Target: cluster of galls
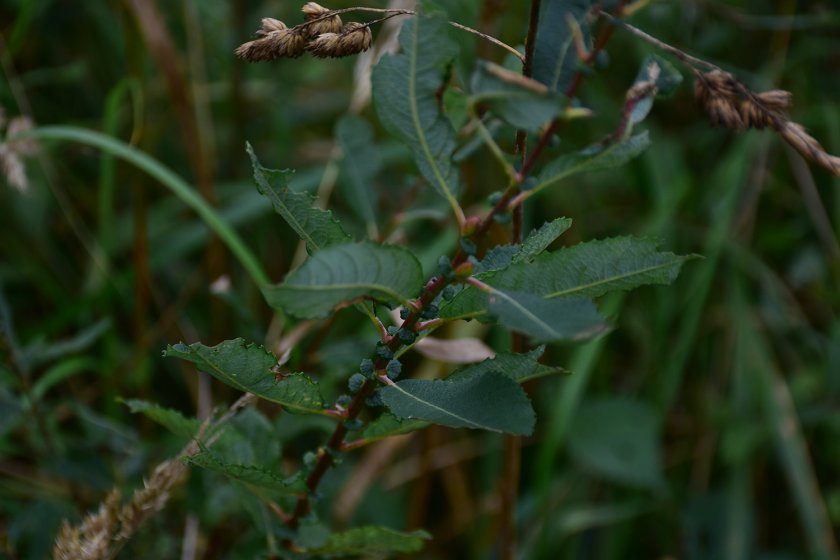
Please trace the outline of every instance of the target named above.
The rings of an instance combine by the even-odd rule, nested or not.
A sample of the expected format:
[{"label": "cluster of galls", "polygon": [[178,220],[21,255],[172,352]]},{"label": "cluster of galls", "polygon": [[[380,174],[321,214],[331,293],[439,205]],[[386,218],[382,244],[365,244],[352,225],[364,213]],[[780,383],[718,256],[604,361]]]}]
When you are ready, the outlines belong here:
[{"label": "cluster of galls", "polygon": [[744,130],[750,128],[762,129],[766,127],[778,128],[785,119],[784,115],[792,105],[792,93],[782,90],[773,90],[757,93],[750,91],[730,74],[720,70],[714,70],[701,74],[697,74],[695,84],[695,95],[698,101],[705,109],[713,125],[726,127],[735,130]]},{"label": "cluster of galls", "polygon": [[308,2],[303,7],[305,22],[291,28],[281,21],[271,18],[262,18],[262,28],[256,32],[257,39],[240,45],[235,51],[236,56],[251,62],[268,61],[280,58],[296,58],[307,52],[319,58],[334,58],[356,54],[371,48],[372,36],[370,29],[367,25],[354,22],[343,23],[340,17],[332,11],[314,2]]}]

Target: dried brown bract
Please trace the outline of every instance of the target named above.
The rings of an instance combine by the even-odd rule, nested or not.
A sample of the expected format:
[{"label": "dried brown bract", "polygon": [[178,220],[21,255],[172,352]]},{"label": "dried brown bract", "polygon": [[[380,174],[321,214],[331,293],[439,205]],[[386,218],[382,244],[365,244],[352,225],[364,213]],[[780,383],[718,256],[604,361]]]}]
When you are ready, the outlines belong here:
[{"label": "dried brown bract", "polygon": [[[260,38],[240,45],[235,51],[237,57],[251,62],[268,61],[283,57],[294,58],[301,56],[305,52],[306,38],[297,30],[287,28],[283,22],[266,17],[263,21],[263,28],[256,33]],[[270,21],[267,27],[266,20]]]},{"label": "dried brown bract", "polygon": [[307,48],[313,56],[321,58],[336,58],[360,53],[371,47],[372,35],[368,26],[354,22],[350,22],[345,25],[340,33],[325,33],[320,35],[308,44]]},{"label": "dried brown bract", "polygon": [[771,128],[802,155],[840,176],[840,158],[827,153],[817,140],[808,134],[802,126],[789,120],[786,113],[792,106],[792,94],[784,90],[773,90],[757,93],[750,90],[730,74],[721,70],[713,70],[705,73],[695,72],[695,98],[705,110],[712,124],[736,130]]},{"label": "dried brown bract", "polygon": [[339,33],[342,28],[342,19],[337,15],[333,15],[329,17],[324,17],[331,13],[330,10],[314,2],[309,2],[303,6],[302,10],[305,16],[305,21],[308,22],[314,22],[305,26],[305,33],[310,38],[314,38],[322,34],[329,33]]}]

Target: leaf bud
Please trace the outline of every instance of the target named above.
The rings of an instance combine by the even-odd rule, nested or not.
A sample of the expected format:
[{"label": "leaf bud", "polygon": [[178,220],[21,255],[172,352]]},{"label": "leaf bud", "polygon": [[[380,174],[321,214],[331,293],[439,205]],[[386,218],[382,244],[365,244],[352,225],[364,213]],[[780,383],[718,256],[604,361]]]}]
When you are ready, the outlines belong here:
[{"label": "leaf bud", "polygon": [[359,373],[355,373],[349,378],[348,383],[348,387],[351,392],[355,394],[360,390],[366,379],[365,376]]},{"label": "leaf bud", "polygon": [[393,358],[394,354],[392,350],[387,346],[380,341],[377,345],[376,352],[379,357],[383,359],[387,359],[389,360]]},{"label": "leaf bud", "polygon": [[416,339],[417,335],[414,331],[407,329],[401,329],[398,334],[400,341],[404,344],[409,345],[413,343]]},{"label": "leaf bud", "polygon": [[391,359],[388,363],[386,367],[386,374],[390,380],[395,380],[398,378],[402,371],[402,365],[400,361],[395,359]]}]

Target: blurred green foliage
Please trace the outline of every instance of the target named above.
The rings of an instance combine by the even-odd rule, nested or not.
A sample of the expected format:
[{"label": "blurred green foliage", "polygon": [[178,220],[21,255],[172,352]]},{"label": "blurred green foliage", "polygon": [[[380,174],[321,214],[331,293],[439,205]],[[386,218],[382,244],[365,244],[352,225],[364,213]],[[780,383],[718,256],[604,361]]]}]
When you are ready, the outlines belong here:
[{"label": "blurred green foliage", "polygon": [[[542,194],[525,208],[528,229],[561,215],[574,218],[564,243],[623,234],[659,236],[670,251],[706,257],[687,265],[674,285],[647,289],[601,302],[617,328],[593,343],[549,347],[544,361],[572,370],[572,376],[544,379],[532,395],[540,419],[535,436],[525,442],[518,517],[521,552],[524,558],[836,558],[840,507],[840,275],[840,179],[806,164],[771,132],[734,133],[710,127],[695,103],[687,80],[642,123],[653,143],[642,157],[619,169],[582,176]],[[185,364],[159,358],[167,343],[271,338],[272,315],[249,276],[211,236],[203,222],[150,176],[87,146],[48,142],[25,163],[29,187],[25,193],[0,185],[0,320],[4,334],[0,369],[0,557],[46,559],[62,519],[76,523],[116,485],[129,495],[156,464],[176,453],[184,442],[128,409],[117,398],[150,400],[194,416],[237,397],[230,389],[196,376]],[[2,0],[0,4],[0,103],[7,117],[29,115],[37,125],[70,124],[103,131],[138,147],[208,194],[276,281],[295,263],[296,239],[251,185],[246,139],[269,167],[297,169],[293,186],[329,196],[322,187],[336,171],[334,129],[354,98],[354,60],[303,59],[248,66],[231,55],[265,16],[298,21],[297,3]],[[700,2],[651,2],[630,21],[665,41],[730,70],[756,91],[780,87],[794,93],[793,116],[832,153],[840,153],[840,60],[837,48],[840,18],[829,2],[711,0]],[[400,529],[426,528],[435,536],[420,558],[492,558],[501,439],[493,435],[435,429],[396,450],[352,508],[337,500],[348,480],[374,463],[370,450],[349,455],[325,481],[319,510],[350,526],[379,522]],[[189,482],[122,552],[125,559],[178,557],[191,523],[198,522],[198,548],[206,558],[250,558],[266,551],[266,513],[259,502],[207,472],[193,468]],[[414,219],[396,233],[423,257],[427,272],[453,247],[443,202],[415,189],[407,152],[384,134],[369,104],[362,108],[381,156],[377,180],[379,217],[403,212],[403,198],[413,196]],[[579,99],[596,114],[566,126],[550,155],[590,144],[614,128],[626,90],[652,48],[618,28],[595,72],[586,77]],[[292,364],[316,374],[333,397],[378,335],[348,311],[339,314],[315,355],[305,353],[319,335],[315,329],[292,351]],[[243,416],[237,429],[276,433],[287,447],[251,449],[257,456],[293,462],[324,439],[331,422],[291,416],[266,407],[259,416]],[[469,0],[450,8],[450,17],[515,45],[523,42],[529,2]],[[505,181],[491,155],[481,149],[464,162],[467,205],[478,206]],[[371,230],[370,216],[358,211],[353,171],[341,169],[329,207],[359,234]],[[455,79],[466,83],[477,55],[504,64],[505,53],[466,34],[455,34],[462,48]],[[157,5],[168,42],[143,31],[135,6]],[[405,360],[431,374],[444,366],[407,355]],[[509,342],[492,329],[485,337],[499,351]],[[483,335],[472,323],[452,335]],[[230,289],[212,288],[221,275]]]}]

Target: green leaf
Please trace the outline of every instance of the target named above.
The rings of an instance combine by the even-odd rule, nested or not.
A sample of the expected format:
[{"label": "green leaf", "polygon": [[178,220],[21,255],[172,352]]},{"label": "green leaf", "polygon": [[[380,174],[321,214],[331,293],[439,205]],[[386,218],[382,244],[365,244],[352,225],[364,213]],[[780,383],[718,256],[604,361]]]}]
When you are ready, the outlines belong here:
[{"label": "green leaf", "polygon": [[371,237],[376,237],[377,232],[375,211],[377,203],[376,190],[374,186],[374,180],[382,165],[380,151],[375,144],[372,127],[366,121],[354,115],[346,115],[337,122],[335,135],[344,155],[341,168],[343,180],[340,185],[344,187],[344,199],[348,205],[364,222]]},{"label": "green leaf", "polygon": [[384,56],[373,70],[372,81],[374,103],[378,115],[385,128],[410,148],[421,174],[449,203],[456,215],[462,214],[457,198],[460,192],[458,169],[450,160],[457,144],[455,134],[450,123],[440,111],[438,94],[445,82],[446,70],[457,54],[457,44],[450,39],[448,22],[439,14],[419,14],[404,23],[399,39],[403,52]]},{"label": "green leaf", "polygon": [[223,460],[216,454],[209,450],[204,450],[198,454],[183,458],[185,463],[203,468],[226,476],[250,487],[269,491],[274,494],[291,495],[301,495],[307,493],[307,488],[304,478],[300,474],[290,477],[286,477],[279,473],[258,465],[244,465],[229,463]]},{"label": "green leaf", "polygon": [[349,241],[350,237],[342,228],[338,221],[333,218],[331,212],[313,207],[313,199],[308,194],[296,192],[289,187],[289,179],[294,172],[290,170],[272,170],[261,166],[250,144],[246,144],[246,149],[251,159],[254,172],[254,178],[258,191],[270,200],[275,210],[288,224],[306,244],[307,251],[312,254],[329,246]]},{"label": "green leaf", "polygon": [[360,440],[374,441],[397,435],[405,434],[422,429],[428,426],[430,423],[422,420],[410,419],[402,419],[388,412],[384,412],[378,417],[367,425],[361,434]]},{"label": "green leaf", "polygon": [[593,302],[582,298],[566,298],[550,300],[530,293],[513,291],[495,291],[488,296],[489,312],[497,317],[504,326],[510,329],[527,335],[536,343],[576,340],[582,340],[599,334],[607,328],[604,319],[598,312]]},{"label": "green leaf", "polygon": [[420,530],[409,532],[403,532],[379,526],[367,526],[350,529],[342,532],[332,533],[324,545],[304,550],[310,554],[363,555],[400,554],[407,554],[420,551],[423,547],[425,541],[431,539],[431,535],[424,531]]},{"label": "green leaf", "polygon": [[168,347],[164,352],[164,357],[176,357],[195,363],[200,371],[204,371],[230,386],[242,391],[252,393],[259,397],[282,405],[292,412],[324,414],[324,404],[319,389],[318,384],[301,372],[278,377],[272,369],[277,363],[277,358],[263,347],[255,344],[247,344],[240,338],[224,342],[210,348],[198,342],[188,346],[181,343]]},{"label": "green leaf", "polygon": [[516,382],[496,371],[490,371],[482,374],[454,380],[430,380],[410,379],[379,389],[384,402],[397,417],[423,420],[451,427],[465,427],[517,434],[528,435],[533,431],[535,416],[528,398]]},{"label": "green leaf", "polygon": [[585,45],[589,47],[591,43],[586,14],[590,7],[591,0],[550,0],[543,2],[535,45],[534,62],[534,78],[549,87],[550,90],[566,94],[579,67],[578,57],[568,19],[573,19],[579,25]]},{"label": "green leaf", "polygon": [[269,305],[297,317],[309,319],[325,317],[340,304],[362,297],[370,297],[384,302],[405,304],[421,290],[423,277],[421,266],[413,254],[403,248],[366,242],[355,244],[336,245],[313,255],[299,268],[293,272],[280,284],[263,288],[263,293]]},{"label": "green leaf", "polygon": [[[565,372],[563,368],[549,366],[542,364],[537,361],[544,352],[545,347],[539,347],[527,353],[502,353],[478,363],[467,365],[456,370],[448,377],[448,381],[462,381],[490,373],[500,373],[518,383],[523,383],[529,380]],[[386,412],[368,424],[361,434],[360,440],[368,442],[374,441],[419,430],[428,426],[429,422],[413,419],[401,419],[390,413]]]},{"label": "green leaf", "polygon": [[199,431],[201,423],[195,418],[190,418],[186,417],[181,413],[175,410],[162,407],[156,404],[141,400],[134,399],[122,400],[129,408],[132,413],[141,413],[163,426],[175,435],[188,439],[192,439]]},{"label": "green leaf", "polygon": [[661,455],[655,411],[646,403],[621,397],[605,397],[583,403],[576,415],[569,430],[569,447],[573,459],[589,472],[593,472],[615,482],[654,489],[662,488],[663,480],[661,470]]},{"label": "green leaf", "polygon": [[[658,241],[629,237],[618,237],[610,239],[586,242],[551,253],[543,253],[531,262],[518,262],[502,270],[476,275],[480,280],[496,289],[526,292],[548,298],[586,297],[593,298],[615,290],[629,290],[645,284],[669,284],[676,278],[683,263],[696,256],[677,256],[672,253],[657,251]],[[473,287],[468,287],[440,309],[440,316],[447,319],[480,317],[486,314],[488,306],[487,295]]]},{"label": "green leaf", "polygon": [[454,371],[448,378],[449,380],[466,379],[492,371],[501,373],[518,383],[523,383],[530,380],[565,372],[563,368],[549,366],[537,362],[546,349],[543,345],[527,353],[500,353],[493,358],[489,358],[481,362],[464,366]]},{"label": "green leaf", "polygon": [[480,61],[472,78],[470,103],[474,105],[480,103],[486,106],[490,111],[515,128],[534,132],[539,130],[541,126],[559,116],[565,111],[566,105],[564,97],[550,90],[543,84],[487,61]]},{"label": "green leaf", "polygon": [[544,189],[553,185],[566,178],[580,173],[604,170],[621,166],[641,154],[650,144],[647,131],[605,145],[601,144],[595,144],[577,152],[563,155],[546,165],[537,178],[537,184],[529,191],[529,197]]},{"label": "green leaf", "polygon": [[572,224],[572,220],[568,218],[558,218],[552,221],[544,223],[540,228],[531,232],[521,245],[516,255],[513,256],[512,262],[530,261],[541,253],[563,233],[570,228]]}]

